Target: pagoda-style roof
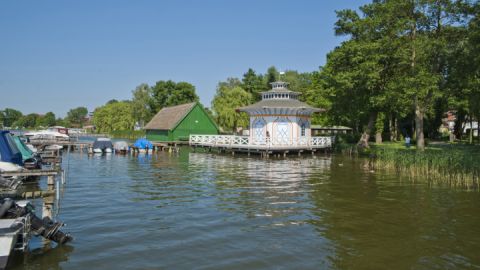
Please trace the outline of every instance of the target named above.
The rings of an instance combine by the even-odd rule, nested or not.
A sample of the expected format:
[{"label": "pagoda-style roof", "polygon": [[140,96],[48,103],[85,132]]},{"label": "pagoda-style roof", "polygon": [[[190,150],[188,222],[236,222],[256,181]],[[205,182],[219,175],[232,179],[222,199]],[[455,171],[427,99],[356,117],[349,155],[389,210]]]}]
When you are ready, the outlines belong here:
[{"label": "pagoda-style roof", "polygon": [[262,94],[269,93],[295,93],[298,95],[300,95],[300,93],[295,92],[288,89],[288,82],[278,81],[276,82],[269,83],[272,85],[272,89],[266,92],[262,92]]},{"label": "pagoda-style roof", "polygon": [[300,93],[292,91],[287,88],[288,83],[279,81],[271,83],[272,89],[266,92],[262,92],[262,100],[254,104],[236,109],[238,111],[242,111],[251,114],[284,114],[307,115],[317,112],[323,112],[324,110],[319,108],[315,108],[305,103],[298,100]]}]

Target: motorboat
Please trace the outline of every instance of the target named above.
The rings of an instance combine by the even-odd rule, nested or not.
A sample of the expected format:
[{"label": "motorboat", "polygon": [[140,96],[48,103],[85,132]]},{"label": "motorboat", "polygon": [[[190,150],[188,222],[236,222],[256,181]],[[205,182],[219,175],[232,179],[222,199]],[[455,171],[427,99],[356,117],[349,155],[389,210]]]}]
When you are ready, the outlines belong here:
[{"label": "motorboat", "polygon": [[48,145],[44,147],[44,150],[49,151],[57,151],[63,149],[63,146],[55,144],[51,144],[53,145]]},{"label": "motorboat", "polygon": [[8,259],[12,250],[21,250],[26,248],[28,241],[29,235],[26,230],[29,224],[28,217],[20,217],[18,218],[10,218],[0,219],[0,269],[5,269],[8,263]]},{"label": "motorboat", "polygon": [[51,220],[48,216],[41,219],[34,214],[34,206],[28,201],[15,201],[9,198],[0,199],[0,269],[5,269],[8,262],[8,258],[12,250],[25,250],[28,246],[31,234],[38,235],[55,242],[59,244],[64,244],[74,239],[68,233],[64,233],[60,229],[64,224],[61,222]]},{"label": "motorboat", "polygon": [[70,138],[67,134],[59,132],[55,130],[52,130],[48,129],[46,130],[34,131],[25,133],[24,136],[25,136],[31,141],[40,141],[38,140],[45,141],[68,141],[71,139]]},{"label": "motorboat", "polygon": [[61,126],[51,126],[53,127],[49,127],[48,126],[47,131],[51,131],[56,132],[67,135],[69,135],[69,129],[65,127]]},{"label": "motorboat", "polygon": [[128,152],[129,148],[129,146],[127,142],[125,141],[118,141],[114,143],[114,147],[115,153],[122,154],[124,154]]},{"label": "motorboat", "polygon": [[92,148],[94,153],[112,153],[113,149],[113,145],[111,139],[109,138],[97,138],[93,144]]},{"label": "motorboat", "polygon": [[27,143],[26,146],[34,153],[38,153],[38,149],[36,147],[29,143]]},{"label": "motorboat", "polygon": [[33,152],[24,142],[19,136],[13,136],[14,141],[17,147],[21,153],[25,169],[40,169],[41,167],[41,159],[40,155]]},{"label": "motorboat", "polygon": [[[26,177],[10,176],[1,175],[0,178],[0,197],[9,196],[11,196],[18,193],[17,192],[18,187],[22,185],[25,178]],[[16,164],[8,162],[0,162],[0,173],[11,172],[20,172],[24,170],[24,168]]]},{"label": "motorboat", "polygon": [[23,162],[22,155],[15,142],[13,138],[13,137],[9,131],[0,131],[0,161],[7,162],[19,165],[20,166],[24,166]]},{"label": "motorboat", "polygon": [[138,151],[142,153],[143,152],[149,152],[153,151],[153,144],[145,138],[140,138],[134,143],[133,147],[135,147]]}]

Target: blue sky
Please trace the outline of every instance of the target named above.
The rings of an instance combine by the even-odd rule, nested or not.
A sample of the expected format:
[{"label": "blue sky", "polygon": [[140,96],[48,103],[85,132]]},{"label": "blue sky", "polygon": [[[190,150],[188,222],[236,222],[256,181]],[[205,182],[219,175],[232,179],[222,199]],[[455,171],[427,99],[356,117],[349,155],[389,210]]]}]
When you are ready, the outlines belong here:
[{"label": "blue sky", "polygon": [[218,82],[230,77],[240,77],[250,68],[263,74],[269,66],[275,65],[279,70],[313,71],[325,63],[327,53],[340,43],[343,38],[334,36],[335,10],[349,8],[356,9],[370,0],[342,0],[332,1],[310,0],[241,0],[233,1],[221,0],[187,1],[179,0],[161,1],[123,0],[101,1],[97,0],[69,1],[27,1],[0,1],[0,109],[8,107],[18,109],[25,113],[43,113],[52,111],[59,116],[64,116],[69,109],[79,106],[86,106],[90,111],[113,98],[120,100],[131,98],[131,91],[142,82],[152,85],[159,80],[187,81],[194,85],[202,103],[209,107]]}]

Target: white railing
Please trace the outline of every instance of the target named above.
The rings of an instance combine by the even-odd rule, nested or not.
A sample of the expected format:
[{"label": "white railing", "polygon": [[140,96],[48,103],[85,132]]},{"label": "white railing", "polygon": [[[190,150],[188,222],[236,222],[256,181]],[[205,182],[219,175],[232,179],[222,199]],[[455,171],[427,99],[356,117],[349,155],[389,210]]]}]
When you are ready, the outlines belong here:
[{"label": "white railing", "polygon": [[193,146],[229,147],[248,148],[267,148],[271,149],[280,148],[327,148],[332,146],[334,137],[303,137],[292,139],[273,139],[267,138],[260,140],[256,140],[247,136],[223,135],[190,135],[189,140],[189,144]]}]

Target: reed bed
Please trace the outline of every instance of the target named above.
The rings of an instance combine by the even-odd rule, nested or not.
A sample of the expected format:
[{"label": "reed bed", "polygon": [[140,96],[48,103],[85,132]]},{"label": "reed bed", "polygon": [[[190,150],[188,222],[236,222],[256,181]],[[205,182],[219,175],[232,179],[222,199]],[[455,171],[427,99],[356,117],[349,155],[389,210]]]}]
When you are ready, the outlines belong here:
[{"label": "reed bed", "polygon": [[480,148],[472,146],[448,146],[434,148],[423,151],[417,151],[413,149],[399,149],[384,147],[377,147],[373,149],[370,155],[371,163],[374,168],[395,170],[396,172],[409,177],[414,181],[425,179],[431,183],[456,187],[471,189],[479,189],[480,162]]}]

